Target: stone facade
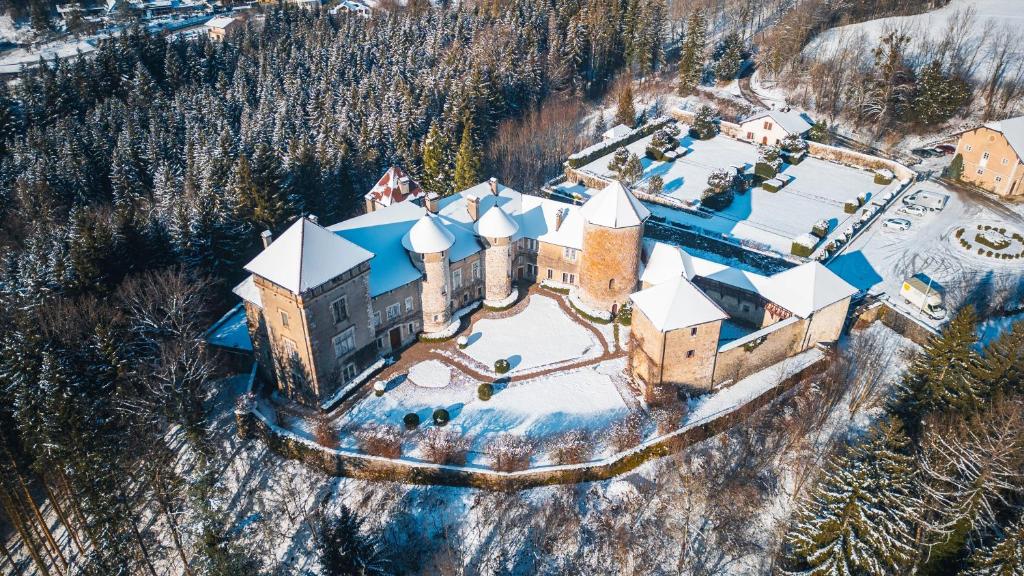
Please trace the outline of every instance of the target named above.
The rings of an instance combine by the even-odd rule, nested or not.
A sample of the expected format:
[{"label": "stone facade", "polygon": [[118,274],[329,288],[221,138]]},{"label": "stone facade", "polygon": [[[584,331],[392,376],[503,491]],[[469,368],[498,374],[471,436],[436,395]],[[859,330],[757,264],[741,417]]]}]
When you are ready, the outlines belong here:
[{"label": "stone facade", "polygon": [[450,268],[447,251],[420,255],[411,255],[424,273],[421,290],[423,330],[428,333],[437,332],[445,329],[451,322],[452,305],[449,296]]},{"label": "stone facade", "polygon": [[620,228],[611,228],[592,224],[588,222],[584,224],[582,261],[580,269],[580,299],[587,305],[597,309],[615,312],[637,288],[639,275],[639,268],[643,234],[643,225]]},{"label": "stone facade", "polygon": [[489,301],[500,301],[508,297],[512,290],[512,244],[509,238],[483,238],[485,247],[484,252],[484,298]]},{"label": "stone facade", "polygon": [[641,311],[635,310],[631,327],[629,352],[631,371],[636,381],[642,387],[647,403],[654,404],[676,401],[681,391],[689,393],[709,390],[712,384],[721,326],[721,321],[710,322],[666,332],[659,331]]},{"label": "stone facade", "polygon": [[1024,176],[1024,166],[1021,159],[1002,133],[994,129],[983,126],[963,133],[960,137],[955,151],[963,157],[964,169],[960,179],[1002,196],[1015,196],[1024,195],[1024,187],[1020,184]]},{"label": "stone facade", "polygon": [[759,294],[739,289],[733,286],[705,278],[695,278],[694,283],[732,318],[742,323],[758,328],[762,328],[773,324],[790,316],[788,311],[770,302]]}]

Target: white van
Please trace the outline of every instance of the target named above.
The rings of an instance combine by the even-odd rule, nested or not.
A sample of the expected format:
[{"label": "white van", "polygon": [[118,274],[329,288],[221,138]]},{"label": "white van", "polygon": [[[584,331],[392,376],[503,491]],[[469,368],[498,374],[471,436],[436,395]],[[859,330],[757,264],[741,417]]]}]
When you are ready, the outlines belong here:
[{"label": "white van", "polygon": [[906,303],[920,310],[929,317],[935,320],[940,320],[946,317],[946,311],[943,305],[943,288],[922,272],[904,281],[900,291],[900,295]]}]

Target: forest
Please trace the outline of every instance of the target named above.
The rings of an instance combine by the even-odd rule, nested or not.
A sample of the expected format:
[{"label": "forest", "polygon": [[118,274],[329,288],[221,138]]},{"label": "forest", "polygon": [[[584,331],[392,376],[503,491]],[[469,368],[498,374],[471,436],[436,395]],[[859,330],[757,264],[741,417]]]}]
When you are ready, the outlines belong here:
[{"label": "forest", "polygon": [[[0,327],[0,507],[8,540],[0,540],[0,554],[18,574],[291,574],[291,565],[277,553],[299,535],[270,525],[253,537],[235,512],[239,497],[225,481],[232,456],[223,443],[224,364],[204,344],[205,331],[236,299],[229,293],[267,228],[277,233],[301,213],[332,223],[362,210],[362,195],[389,165],[400,164],[431,189],[445,194],[493,174],[527,192],[556,174],[564,155],[594,139],[584,127],[590,108],[635,78],[656,86],[686,75],[698,86],[710,69],[720,39],[763,39],[760,67],[779,55],[779,75],[800,70],[798,54],[812,34],[841,22],[920,10],[924,2],[879,2],[861,11],[842,1],[492,0],[471,5],[396,11],[367,20],[269,5],[230,41],[168,40],[135,28],[101,43],[95,54],[36,68],[0,90],[0,311],[7,320]],[[977,341],[974,312],[966,310],[914,358],[892,394],[881,385],[885,344],[865,337],[783,410],[760,412],[747,427],[657,465],[658,480],[613,506],[595,485],[529,494],[472,494],[445,515],[477,509],[487,523],[463,528],[503,536],[482,553],[465,550],[461,533],[439,538],[404,508],[417,497],[431,510],[453,493],[380,484],[354,489],[363,506],[310,507],[292,500],[330,482],[276,461],[282,471],[262,493],[243,496],[294,521],[315,550],[320,574],[461,573],[729,573],[742,566],[804,574],[1019,574],[1024,546],[1023,326],[985,345]],[[783,476],[797,477],[797,515],[766,535],[751,521],[779,498]],[[825,433],[834,410],[858,413],[871,405],[885,414],[863,434]],[[793,4],[815,16],[813,26],[794,18]],[[902,107],[878,112],[902,123]],[[772,36],[796,28],[808,36]]]}]

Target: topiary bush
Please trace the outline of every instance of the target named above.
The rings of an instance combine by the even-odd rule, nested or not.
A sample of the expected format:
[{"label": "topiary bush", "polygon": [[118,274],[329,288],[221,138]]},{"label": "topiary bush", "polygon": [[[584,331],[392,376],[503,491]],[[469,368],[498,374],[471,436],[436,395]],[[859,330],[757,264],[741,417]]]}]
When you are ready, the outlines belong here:
[{"label": "topiary bush", "polygon": [[618,323],[624,326],[628,326],[631,325],[632,315],[632,307],[631,302],[627,300],[623,305],[618,311],[616,319],[617,319]]},{"label": "topiary bush", "polygon": [[418,427],[421,421],[419,416],[415,413],[407,413],[403,418],[403,422],[407,430],[411,430]]},{"label": "topiary bush", "polygon": [[499,359],[495,361],[494,367],[494,371],[499,374],[503,374],[507,373],[510,369],[510,362],[506,359]]},{"label": "topiary bush", "polygon": [[445,426],[450,420],[450,416],[447,410],[442,408],[434,410],[432,417],[433,421],[436,426]]},{"label": "topiary bush", "polygon": [[492,384],[488,383],[481,383],[478,387],[477,392],[478,398],[482,401],[486,401],[490,400],[493,394],[493,388]]}]

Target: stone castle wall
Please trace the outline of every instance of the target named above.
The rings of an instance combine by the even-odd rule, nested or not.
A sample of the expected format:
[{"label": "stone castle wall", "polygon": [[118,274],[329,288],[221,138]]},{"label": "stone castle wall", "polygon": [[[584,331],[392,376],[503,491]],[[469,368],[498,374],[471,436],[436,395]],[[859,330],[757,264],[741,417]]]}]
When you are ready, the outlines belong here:
[{"label": "stone castle wall", "polygon": [[637,288],[643,229],[642,225],[616,229],[584,223],[584,230],[582,259],[580,273],[580,298],[584,303],[597,309],[610,310],[615,306],[621,306]]},{"label": "stone castle wall", "polygon": [[484,296],[487,301],[499,301],[509,296],[512,288],[512,246],[509,238],[487,238],[484,253],[484,277],[485,285]]},{"label": "stone castle wall", "polygon": [[423,311],[423,331],[428,332],[435,332],[440,331],[447,327],[451,319],[450,293],[448,288],[450,275],[450,269],[447,251],[422,255],[424,274],[421,296]]}]

